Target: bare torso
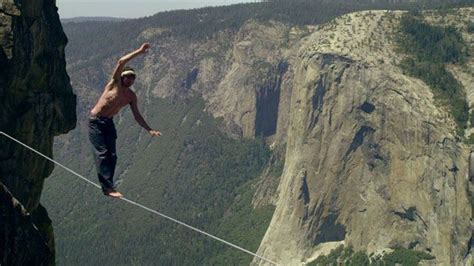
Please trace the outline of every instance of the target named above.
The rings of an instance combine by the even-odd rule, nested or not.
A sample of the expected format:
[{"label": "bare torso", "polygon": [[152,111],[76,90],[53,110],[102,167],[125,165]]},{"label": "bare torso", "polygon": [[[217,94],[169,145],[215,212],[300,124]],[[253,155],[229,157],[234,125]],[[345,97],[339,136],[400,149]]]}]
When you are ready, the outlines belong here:
[{"label": "bare torso", "polygon": [[105,87],[103,93],[94,107],[91,111],[91,115],[106,117],[111,118],[117,114],[123,107],[131,103],[134,96],[134,92],[127,87],[125,87],[120,84],[116,82],[110,81]]}]

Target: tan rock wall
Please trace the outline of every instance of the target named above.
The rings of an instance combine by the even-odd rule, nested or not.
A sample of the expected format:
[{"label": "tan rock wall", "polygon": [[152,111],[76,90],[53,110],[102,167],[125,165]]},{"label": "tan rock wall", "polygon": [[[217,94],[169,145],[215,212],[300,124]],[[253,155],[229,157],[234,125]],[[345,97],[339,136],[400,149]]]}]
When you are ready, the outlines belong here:
[{"label": "tan rock wall", "polygon": [[[436,263],[444,265],[459,265],[465,263],[471,236],[471,226],[472,208],[468,191],[468,149],[454,134],[455,125],[447,112],[437,106],[429,88],[420,81],[403,75],[401,70],[387,60],[377,60],[380,54],[375,53],[365,58],[361,55],[362,48],[355,50],[355,54],[347,53],[337,42],[325,47],[322,35],[342,39],[337,22],[332,31],[315,32],[301,48],[300,62],[295,66],[294,86],[292,90],[285,164],[279,187],[277,207],[272,221],[258,251],[263,256],[286,265],[298,265],[320,252],[320,246],[337,242],[352,246],[357,250],[366,250],[369,254],[387,248],[405,247],[427,252],[436,256]],[[376,48],[384,54],[393,54],[393,45]],[[357,38],[364,44],[362,35]],[[398,58],[392,58],[392,62],[397,62]],[[352,14],[352,22],[357,15]],[[372,17],[382,16],[376,13]]]}]

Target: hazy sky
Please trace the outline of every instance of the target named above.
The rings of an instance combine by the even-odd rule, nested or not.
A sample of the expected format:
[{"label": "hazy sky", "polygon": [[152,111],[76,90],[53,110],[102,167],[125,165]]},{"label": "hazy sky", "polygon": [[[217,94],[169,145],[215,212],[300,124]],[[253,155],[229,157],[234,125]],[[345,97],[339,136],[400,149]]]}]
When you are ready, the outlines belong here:
[{"label": "hazy sky", "polygon": [[59,11],[60,18],[67,18],[83,16],[98,16],[115,17],[134,18],[148,16],[152,15],[161,11],[180,9],[189,9],[207,6],[214,6],[227,5],[246,2],[256,2],[251,0],[175,0],[177,1],[169,0],[101,0],[97,1],[91,0],[55,0]]}]

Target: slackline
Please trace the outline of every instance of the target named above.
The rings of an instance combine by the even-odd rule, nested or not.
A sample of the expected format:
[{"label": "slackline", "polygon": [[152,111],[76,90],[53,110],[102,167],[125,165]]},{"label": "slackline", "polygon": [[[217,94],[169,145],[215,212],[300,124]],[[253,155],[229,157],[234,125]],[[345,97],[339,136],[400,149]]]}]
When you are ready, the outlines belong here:
[{"label": "slackline", "polygon": [[[265,261],[274,265],[278,264],[270,260],[248,250],[215,236],[208,233],[204,231],[189,225],[185,223],[147,207],[140,204],[124,197],[118,198],[124,201],[160,216],[190,229],[223,243],[241,251],[249,254],[257,258]],[[92,185],[101,190],[102,187],[58,162],[52,159],[38,151],[14,138],[0,130],[0,134],[1,134],[19,144],[43,157],[73,174]]]}]

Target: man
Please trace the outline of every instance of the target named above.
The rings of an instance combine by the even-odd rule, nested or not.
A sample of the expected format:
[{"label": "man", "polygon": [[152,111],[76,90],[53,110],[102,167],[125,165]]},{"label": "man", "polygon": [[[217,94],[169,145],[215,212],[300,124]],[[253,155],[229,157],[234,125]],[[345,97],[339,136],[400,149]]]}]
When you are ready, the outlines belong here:
[{"label": "man", "polygon": [[118,198],[123,196],[120,192],[116,191],[113,178],[117,160],[116,151],[116,140],[117,136],[115,127],[113,121],[113,116],[117,114],[123,107],[129,104],[135,119],[139,125],[146,129],[151,136],[161,136],[160,132],[150,128],[143,118],[138,109],[137,104],[137,96],[129,87],[134,83],[136,75],[133,69],[125,66],[127,62],[139,55],[146,54],[150,46],[146,42],[138,49],[120,58],[114,70],[111,81],[106,85],[102,94],[95,106],[90,112],[89,125],[89,138],[93,146],[93,152],[99,180],[104,194],[111,197]]}]

